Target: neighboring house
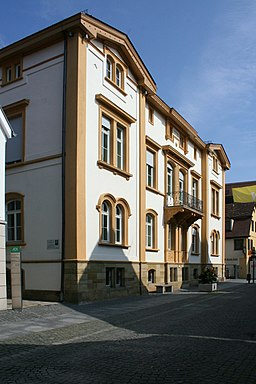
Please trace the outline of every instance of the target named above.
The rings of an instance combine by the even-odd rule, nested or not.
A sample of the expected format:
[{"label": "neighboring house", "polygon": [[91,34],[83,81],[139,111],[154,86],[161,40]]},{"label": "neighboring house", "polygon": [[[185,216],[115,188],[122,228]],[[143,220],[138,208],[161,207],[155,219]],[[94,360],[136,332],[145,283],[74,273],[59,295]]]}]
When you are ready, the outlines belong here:
[{"label": "neighboring house", "polygon": [[6,234],[5,221],[5,156],[6,142],[10,137],[11,139],[12,131],[3,111],[0,106],[0,310],[7,309],[7,302],[6,279],[6,239],[5,232]]},{"label": "neighboring house", "polygon": [[[233,203],[232,189],[249,186],[256,185],[256,181],[251,181],[249,182],[242,182],[226,184],[226,264],[226,277],[235,278],[246,278],[248,273],[252,274],[253,264],[250,260],[253,247],[256,247],[256,203],[251,202],[247,203]],[[255,277],[256,279],[256,272]]]},{"label": "neighboring house", "polygon": [[80,301],[155,291],[155,284],[171,282],[175,288],[195,283],[202,267],[212,264],[220,279],[224,278],[225,267],[224,224],[225,172],[231,165],[221,144],[205,144],[191,125],[175,110],[162,101],[156,93],[156,84],[127,35],[86,14],[80,13],[0,50],[1,79],[0,99],[15,131],[20,134],[9,145],[7,153],[7,204],[8,230],[7,247],[18,243],[22,248],[23,295],[29,298]]}]

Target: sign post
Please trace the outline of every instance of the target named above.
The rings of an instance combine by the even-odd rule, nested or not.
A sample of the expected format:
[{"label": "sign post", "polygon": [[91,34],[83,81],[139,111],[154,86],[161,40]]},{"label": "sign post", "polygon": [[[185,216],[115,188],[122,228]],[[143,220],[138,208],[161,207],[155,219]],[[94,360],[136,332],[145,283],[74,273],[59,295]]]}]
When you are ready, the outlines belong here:
[{"label": "sign post", "polygon": [[22,298],[21,277],[21,254],[20,247],[18,246],[13,246],[10,251],[11,263],[11,281],[12,303],[12,309],[22,309]]}]

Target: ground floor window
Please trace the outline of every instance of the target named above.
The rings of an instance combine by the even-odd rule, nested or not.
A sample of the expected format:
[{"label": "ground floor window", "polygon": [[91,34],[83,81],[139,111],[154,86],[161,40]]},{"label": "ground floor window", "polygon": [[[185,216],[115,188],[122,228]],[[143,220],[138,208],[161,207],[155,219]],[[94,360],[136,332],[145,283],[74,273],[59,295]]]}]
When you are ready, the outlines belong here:
[{"label": "ground floor window", "polygon": [[178,278],[177,267],[171,267],[170,270],[170,282],[173,282],[178,280]]},{"label": "ground floor window", "polygon": [[198,268],[194,268],[193,271],[193,277],[194,279],[198,279],[199,274],[198,273]]},{"label": "ground floor window", "polygon": [[151,283],[155,283],[155,271],[154,269],[150,269],[148,272],[148,282]]},{"label": "ground floor window", "polygon": [[109,287],[113,288],[117,287],[121,287],[125,285],[125,268],[121,268],[107,267],[106,270],[106,286]]},{"label": "ground floor window", "polygon": [[182,270],[182,281],[188,281],[189,279],[189,274],[188,267],[183,267]]}]

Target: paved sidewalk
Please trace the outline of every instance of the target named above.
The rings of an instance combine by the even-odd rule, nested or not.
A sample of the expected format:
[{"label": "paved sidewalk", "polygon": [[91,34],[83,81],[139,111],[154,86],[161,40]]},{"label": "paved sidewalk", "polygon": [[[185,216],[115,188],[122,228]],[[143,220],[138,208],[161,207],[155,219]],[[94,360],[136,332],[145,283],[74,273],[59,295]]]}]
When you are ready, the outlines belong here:
[{"label": "paved sidewalk", "polygon": [[[148,308],[155,306],[154,298],[161,302],[166,303],[171,301],[175,302],[185,299],[189,294],[209,295],[209,293],[199,292],[197,287],[189,289],[181,289],[171,294],[159,295],[154,294],[147,296],[128,297],[97,302],[92,302],[79,305],[70,305],[61,303],[57,303],[34,301],[23,301],[23,310],[11,310],[11,301],[8,302],[8,311],[0,311],[0,340],[4,340],[17,337],[28,334],[32,332],[36,333],[53,329],[61,328],[72,325],[85,323],[91,321],[95,318],[106,317],[119,313],[127,313],[142,307]],[[231,293],[241,284],[245,284],[247,280],[229,280],[219,284],[218,291],[211,294]]]}]

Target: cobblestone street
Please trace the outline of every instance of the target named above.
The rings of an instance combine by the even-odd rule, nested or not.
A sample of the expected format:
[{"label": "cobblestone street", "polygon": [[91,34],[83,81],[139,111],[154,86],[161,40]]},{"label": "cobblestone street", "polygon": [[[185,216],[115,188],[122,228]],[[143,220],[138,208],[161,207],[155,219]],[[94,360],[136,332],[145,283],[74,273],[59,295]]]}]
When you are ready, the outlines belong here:
[{"label": "cobblestone street", "polygon": [[0,315],[0,383],[48,383],[164,383],[185,384],[189,383],[256,384],[256,284],[222,283],[218,292],[212,294],[184,291],[178,294],[158,295],[120,299],[74,306],[66,306],[62,304],[55,304],[25,308],[21,311],[3,311]]}]

